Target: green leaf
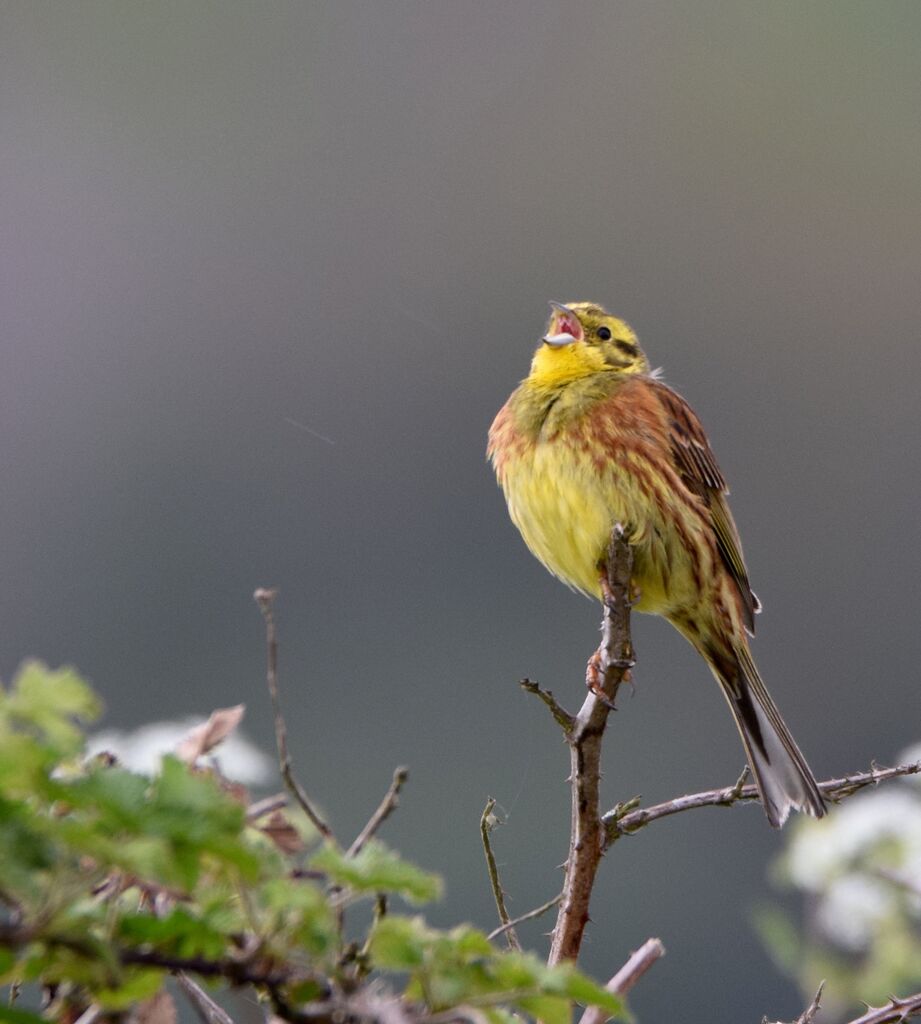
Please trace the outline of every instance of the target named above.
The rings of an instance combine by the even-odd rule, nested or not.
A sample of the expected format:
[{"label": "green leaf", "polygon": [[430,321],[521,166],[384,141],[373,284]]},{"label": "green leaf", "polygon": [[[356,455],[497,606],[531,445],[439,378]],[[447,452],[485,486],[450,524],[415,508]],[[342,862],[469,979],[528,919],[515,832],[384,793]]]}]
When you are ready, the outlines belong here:
[{"label": "green leaf", "polygon": [[15,980],[9,976],[15,966],[16,960],[15,956],[11,950],[4,948],[0,948],[0,984],[8,980]]},{"label": "green leaf", "polygon": [[458,955],[465,958],[476,957],[490,957],[496,955],[496,950],[484,933],[468,925],[460,925],[450,931],[447,936],[453,944]]},{"label": "green leaf", "polygon": [[326,873],[331,880],[358,892],[383,892],[397,894],[412,904],[420,904],[432,901],[441,895],[442,883],[438,876],[426,872],[403,860],[394,852],[378,841],[372,841],[367,844],[357,856],[351,858],[330,846],[326,846],[312,858],[312,866]]},{"label": "green leaf", "polygon": [[3,887],[7,892],[28,903],[38,898],[44,887],[44,873],[53,867],[57,861],[55,846],[35,826],[41,826],[41,822],[36,822],[34,812],[25,803],[6,801],[0,798],[0,820],[4,821],[0,832],[0,862],[3,866]]},{"label": "green leaf", "polygon": [[8,729],[9,723],[0,722],[0,793],[15,799],[31,797],[43,792],[47,780],[59,760],[55,751],[43,746],[33,737]]},{"label": "green leaf", "polygon": [[5,1024],[48,1024],[47,1019],[38,1014],[26,1010],[0,1005],[0,1022],[5,1022]]},{"label": "green leaf", "polygon": [[149,968],[133,968],[126,971],[124,979],[116,988],[97,988],[94,993],[96,1001],[105,1008],[114,1010],[127,1009],[133,1005],[154,995],[163,985],[167,972],[161,969]]},{"label": "green leaf", "polygon": [[510,991],[536,989],[540,987],[542,977],[548,973],[546,967],[531,954],[512,952],[499,954],[494,951],[494,960],[492,972],[495,987],[501,990]]},{"label": "green leaf", "polygon": [[215,959],[224,955],[229,937],[183,907],[179,905],[164,917],[159,918],[146,914],[131,914],[123,916],[118,922],[118,935],[130,946],[150,945],[160,952],[184,958],[202,957]]},{"label": "green leaf", "polygon": [[553,968],[545,968],[546,973],[542,981],[542,987],[545,992],[553,992],[585,1005],[595,1005],[604,1009],[612,1016],[625,1014],[625,1006],[623,1000],[581,973],[570,964],[562,964]]},{"label": "green leaf", "polygon": [[484,1007],[478,1010],[486,1017],[489,1024],[521,1024],[520,1017],[500,1007]]},{"label": "green leaf", "polygon": [[409,918],[397,916],[386,916],[379,920],[375,926],[371,940],[371,956],[377,966],[398,971],[409,971],[424,964],[426,948],[431,944],[432,934],[421,918]]},{"label": "green leaf", "polygon": [[271,917],[267,931],[272,936],[277,947],[281,941],[298,946],[315,955],[321,955],[333,949],[337,941],[337,926],[335,917],[326,897],[314,884],[300,880],[296,881],[285,878],[276,878],[269,881],[261,888],[260,896]]},{"label": "green leaf", "polygon": [[517,1006],[544,1024],[571,1024],[572,1016],[571,1003],[566,999],[549,995],[537,995],[519,998],[515,1001]]},{"label": "green leaf", "polygon": [[53,670],[41,661],[24,661],[17,671],[5,700],[7,713],[21,724],[37,729],[61,756],[73,755],[82,747],[82,735],[72,720],[93,721],[101,713],[101,702],[71,666]]}]

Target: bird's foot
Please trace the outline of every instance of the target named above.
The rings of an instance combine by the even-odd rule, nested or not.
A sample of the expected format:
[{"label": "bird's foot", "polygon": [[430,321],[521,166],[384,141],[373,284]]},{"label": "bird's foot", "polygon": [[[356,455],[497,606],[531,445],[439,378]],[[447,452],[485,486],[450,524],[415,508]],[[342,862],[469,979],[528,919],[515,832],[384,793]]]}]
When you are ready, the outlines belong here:
[{"label": "bird's foot", "polygon": [[[604,674],[603,667],[603,657],[601,649],[595,651],[588,661],[586,671],[586,687],[595,697],[611,710],[617,710],[614,702],[603,689]],[[625,680],[629,673],[625,673]]]}]

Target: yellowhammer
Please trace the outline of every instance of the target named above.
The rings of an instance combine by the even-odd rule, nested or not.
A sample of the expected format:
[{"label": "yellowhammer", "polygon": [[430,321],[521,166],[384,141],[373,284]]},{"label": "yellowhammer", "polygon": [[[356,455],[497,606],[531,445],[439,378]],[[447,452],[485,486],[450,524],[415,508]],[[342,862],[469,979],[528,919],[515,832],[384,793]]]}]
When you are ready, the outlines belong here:
[{"label": "yellowhammer", "polygon": [[726,498],[728,491],[699,420],[686,402],[653,374],[630,326],[592,303],[553,304],[548,330],[533,358],[530,373],[499,412],[490,430],[488,451],[513,520],[531,551],[551,572],[576,589],[600,598],[604,557],[614,523],[623,525],[634,553],[634,585],[637,610],[662,615],[683,634],[707,662],[732,710],[767,817],[774,827],[782,826],[792,807],[818,817],[826,810],[814,778],[762,681],[748,648],[758,602],[750,587],[738,535]]}]

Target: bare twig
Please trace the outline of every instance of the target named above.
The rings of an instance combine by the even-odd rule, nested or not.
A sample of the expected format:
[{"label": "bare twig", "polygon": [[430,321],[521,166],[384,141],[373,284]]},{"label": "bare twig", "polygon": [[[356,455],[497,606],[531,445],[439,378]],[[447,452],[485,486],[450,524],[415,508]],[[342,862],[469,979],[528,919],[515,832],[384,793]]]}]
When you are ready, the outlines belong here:
[{"label": "bare twig", "polygon": [[492,940],[503,934],[509,929],[515,927],[520,924],[539,917],[560,903],[563,894],[559,893],[555,897],[538,907],[513,919],[507,923],[498,927],[488,934],[487,939]]},{"label": "bare twig", "polygon": [[[605,987],[611,992],[618,995],[625,995],[657,960],[665,955],[665,948],[659,938],[650,938],[636,951],[632,954],[624,965],[610,980]],[[595,1006],[587,1008],[581,1017],[580,1024],[602,1024],[608,1019],[604,1009]]]},{"label": "bare twig", "polygon": [[853,1020],[848,1024],[896,1024],[917,1016],[921,1014],[921,991],[905,998],[890,997],[890,1001],[884,1007],[874,1008],[868,1008],[867,1012],[859,1018]]},{"label": "bare twig", "polygon": [[546,704],[554,718],[567,735],[575,724],[576,719],[559,704],[551,691],[545,690],[535,681],[525,678],[519,683],[525,691],[535,695]]},{"label": "bare twig", "polygon": [[348,857],[355,857],[399,804],[399,794],[408,777],[408,768],[402,766],[395,769],[391,784],[379,806],[346,852]]},{"label": "bare twig", "polygon": [[505,935],[507,944],[510,949],[521,951],[521,946],[506,907],[504,894],[499,877],[497,864],[492,850],[489,835],[493,826],[492,813],[496,802],[493,798],[489,797],[482,813],[480,821],[480,829],[489,878],[499,918],[502,924],[502,931]]},{"label": "bare twig", "polygon": [[266,625],[267,663],[267,682],[272,703],[280,771],[286,786],[309,819],[326,840],[336,842],[330,827],[315,809],[310,799],[294,775],[293,767],[287,746],[287,734],[285,721],[281,711],[277,682],[277,641],[274,617],[274,601],[277,591],[269,588],[259,588],[254,592],[254,597],[263,615]]},{"label": "bare twig", "polygon": [[813,1024],[814,1019],[820,1008],[820,1003],[825,985],[824,979],[819,985],[811,1003],[804,1011],[794,1024]]},{"label": "bare twig", "polygon": [[625,995],[657,960],[665,955],[665,949],[660,939],[656,938],[649,938],[640,949],[633,953],[621,969],[614,976],[606,986],[613,993]]},{"label": "bare twig", "polygon": [[[691,809],[708,806],[730,806],[736,803],[759,800],[758,792],[754,785],[743,785],[744,773],[739,781],[732,786],[686,795],[646,808],[637,808],[629,804],[619,805],[603,816],[606,848],[622,836],[632,834],[656,820]],[[870,771],[857,773],[819,783],[819,789],[826,798],[836,803],[867,787],[893,778],[907,776],[921,773],[921,761],[911,764],[888,768],[871,767]]]},{"label": "bare twig", "polygon": [[102,1012],[102,1008],[96,1004],[92,1004],[76,1019],[75,1024],[93,1024]]},{"label": "bare twig", "polygon": [[195,982],[183,972],[176,972],[174,976],[199,1018],[203,1024],[234,1024],[232,1018]]},{"label": "bare twig", "polygon": [[288,806],[289,801],[288,796],[284,793],[278,793],[254,802],[248,806],[246,813],[247,822],[251,823],[256,821]]},{"label": "bare twig", "polygon": [[630,632],[630,588],[633,554],[622,527],[618,523],[613,529],[604,567],[604,613],[601,644],[587,667],[591,688],[567,735],[571,765],[571,830],[562,900],[553,934],[549,959],[551,965],[577,958],[589,915],[590,896],[604,847],[605,833],[600,814],[600,760],[603,732],[616,694],[634,661]]}]

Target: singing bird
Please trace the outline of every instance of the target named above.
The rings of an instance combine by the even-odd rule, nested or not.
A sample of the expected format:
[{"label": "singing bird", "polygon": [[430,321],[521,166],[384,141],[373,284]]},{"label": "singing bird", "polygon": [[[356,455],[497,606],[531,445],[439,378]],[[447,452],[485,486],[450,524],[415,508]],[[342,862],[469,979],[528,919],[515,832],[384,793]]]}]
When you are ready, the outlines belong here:
[{"label": "singing bird", "polygon": [[792,808],[820,818],[826,809],[813,775],[761,679],[748,647],[759,602],[751,590],[737,530],[727,502],[728,490],[698,417],[681,397],[660,380],[650,366],[631,327],[595,303],[553,303],[549,326],[533,357],[529,375],[510,396],[490,427],[488,451],[512,519],[532,553],[557,577],[588,596],[602,597],[603,560],[614,524],[622,524],[633,550],[635,609],[665,617],[705,659],[733,713],[768,820],[773,827],[782,827]]}]

